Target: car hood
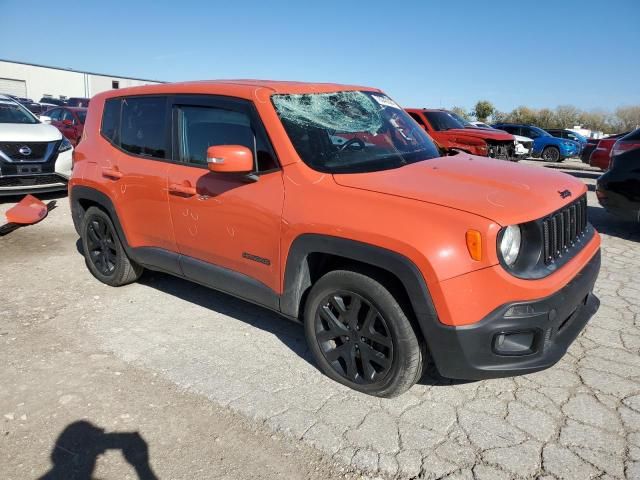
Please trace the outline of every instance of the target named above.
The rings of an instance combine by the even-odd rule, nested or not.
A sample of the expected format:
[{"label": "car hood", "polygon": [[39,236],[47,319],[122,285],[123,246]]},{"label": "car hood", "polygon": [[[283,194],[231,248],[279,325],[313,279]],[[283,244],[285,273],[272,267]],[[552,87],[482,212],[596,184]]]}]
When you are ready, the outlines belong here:
[{"label": "car hood", "polygon": [[438,133],[450,135],[457,135],[485,139],[509,141],[513,141],[514,137],[510,134],[503,131],[493,130],[482,128],[464,128],[460,129],[451,129],[438,132]]},{"label": "car hood", "polygon": [[5,142],[44,142],[60,140],[62,136],[59,130],[55,127],[51,125],[41,123],[31,124],[0,123],[0,141]]},{"label": "car hood", "polygon": [[517,135],[513,135],[516,140],[520,142],[533,142],[533,140],[531,138],[523,136]]},{"label": "car hood", "polygon": [[[453,208],[482,216],[503,225],[516,224],[540,218],[560,208],[586,192],[586,186],[580,181],[569,175],[549,169],[460,153],[453,156],[447,156],[415,163],[399,168],[375,172],[351,174],[334,174],[334,179],[339,185],[407,198]],[[563,199],[560,192],[569,191],[572,195]]]}]

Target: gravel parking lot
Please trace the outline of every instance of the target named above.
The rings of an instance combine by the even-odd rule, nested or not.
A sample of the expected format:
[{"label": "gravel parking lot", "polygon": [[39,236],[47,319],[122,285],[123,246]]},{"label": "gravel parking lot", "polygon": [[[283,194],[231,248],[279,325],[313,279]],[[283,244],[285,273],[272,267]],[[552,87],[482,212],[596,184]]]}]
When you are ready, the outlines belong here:
[{"label": "gravel parking lot", "polygon": [[[88,273],[78,249],[66,197],[56,197],[58,205],[41,224],[20,229],[0,238],[0,361],[1,469],[7,479],[37,478],[53,467],[51,461],[82,463],[81,446],[53,448],[59,434],[71,423],[83,420],[111,432],[140,432],[140,437],[107,437],[83,425],[90,439],[99,438],[108,453],[99,457],[95,475],[102,478],[137,478],[133,470],[151,468],[159,478],[322,478],[357,477],[360,471],[384,478],[640,478],[640,226],[619,223],[598,206],[593,189],[597,173],[587,170],[573,171],[589,185],[589,217],[603,237],[603,267],[595,289],[602,307],[562,361],[552,369],[525,377],[476,382],[446,382],[431,373],[407,393],[389,401],[362,395],[330,381],[315,369],[307,352],[302,328],[258,307],[169,276],[148,271],[138,283],[116,289],[101,284]],[[0,214],[12,204],[1,203]]]}]

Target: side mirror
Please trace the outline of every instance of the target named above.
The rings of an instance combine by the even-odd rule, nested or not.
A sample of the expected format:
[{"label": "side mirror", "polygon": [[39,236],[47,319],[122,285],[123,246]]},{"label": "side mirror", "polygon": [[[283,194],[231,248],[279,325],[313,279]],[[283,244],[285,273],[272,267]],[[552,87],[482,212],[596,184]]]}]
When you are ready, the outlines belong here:
[{"label": "side mirror", "polygon": [[211,172],[218,173],[249,173],[253,171],[254,167],[254,161],[252,152],[246,147],[239,145],[220,145],[208,147],[207,152],[207,160],[208,168]]},{"label": "side mirror", "polygon": [[46,124],[51,124],[52,120],[51,117],[42,115],[40,115],[39,118],[40,122]]},{"label": "side mirror", "polygon": [[66,119],[62,121],[63,125],[67,126],[71,126],[73,125],[73,121],[68,119]]}]

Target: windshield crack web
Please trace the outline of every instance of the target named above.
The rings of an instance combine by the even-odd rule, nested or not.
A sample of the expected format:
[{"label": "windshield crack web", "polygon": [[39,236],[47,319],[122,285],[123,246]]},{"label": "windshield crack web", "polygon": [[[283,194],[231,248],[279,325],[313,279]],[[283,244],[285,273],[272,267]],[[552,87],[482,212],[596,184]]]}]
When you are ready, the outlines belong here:
[{"label": "windshield crack web", "polygon": [[380,130],[383,125],[383,121],[380,115],[381,106],[375,104],[371,98],[362,92],[358,91],[343,91],[333,93],[312,95],[304,94],[277,95],[273,97],[274,104],[281,118],[302,126],[322,127],[328,130],[348,133],[367,132],[374,134]]}]

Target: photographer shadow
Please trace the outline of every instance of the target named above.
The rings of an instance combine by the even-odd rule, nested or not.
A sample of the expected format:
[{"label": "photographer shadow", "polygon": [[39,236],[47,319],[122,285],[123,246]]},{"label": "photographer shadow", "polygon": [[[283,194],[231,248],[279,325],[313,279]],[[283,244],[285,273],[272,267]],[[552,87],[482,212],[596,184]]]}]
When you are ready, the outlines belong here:
[{"label": "photographer shadow", "polygon": [[51,452],[51,459],[53,466],[49,471],[39,478],[39,480],[92,480],[98,456],[109,450],[120,450],[124,458],[134,469],[140,480],[158,480],[151,467],[149,461],[148,446],[146,442],[138,432],[110,433],[86,421],[78,421],[68,425],[59,436]]}]

